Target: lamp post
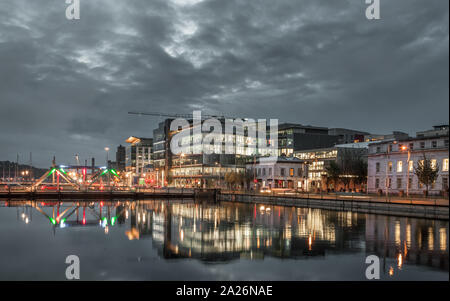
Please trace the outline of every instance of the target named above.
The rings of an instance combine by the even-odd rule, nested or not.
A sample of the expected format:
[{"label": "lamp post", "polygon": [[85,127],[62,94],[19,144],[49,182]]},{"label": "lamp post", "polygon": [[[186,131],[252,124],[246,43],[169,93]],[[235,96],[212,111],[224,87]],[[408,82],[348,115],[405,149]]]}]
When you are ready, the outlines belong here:
[{"label": "lamp post", "polygon": [[180,187],[182,186],[181,175],[182,158],[184,158],[185,154],[183,153],[181,153],[180,157],[180,161],[179,165],[180,169]]},{"label": "lamp post", "polygon": [[388,173],[389,167],[389,149],[391,144],[389,143],[387,144],[386,153],[387,157],[386,155],[387,160],[386,165],[386,177],[385,181],[386,191],[386,200],[388,200],[389,196],[389,187],[390,181]]},{"label": "lamp post", "polygon": [[218,172],[217,170],[218,178],[217,185],[218,187],[216,188],[220,188],[220,181],[221,183],[220,173],[221,167],[219,162],[215,162],[215,166],[217,167],[218,165]]},{"label": "lamp post", "polygon": [[407,167],[406,165],[407,170],[407,174],[406,189],[406,194],[408,198],[409,196],[409,183],[410,173],[409,175],[410,169],[409,165],[410,159],[410,149],[406,146],[404,145],[401,147],[402,151],[408,150],[407,155],[408,153],[407,160]]},{"label": "lamp post", "polygon": [[104,149],[106,152],[106,167],[108,171],[108,187],[110,184],[110,174],[108,168],[109,170],[109,163],[108,165],[109,157],[109,152],[110,148],[109,147],[105,147]]}]

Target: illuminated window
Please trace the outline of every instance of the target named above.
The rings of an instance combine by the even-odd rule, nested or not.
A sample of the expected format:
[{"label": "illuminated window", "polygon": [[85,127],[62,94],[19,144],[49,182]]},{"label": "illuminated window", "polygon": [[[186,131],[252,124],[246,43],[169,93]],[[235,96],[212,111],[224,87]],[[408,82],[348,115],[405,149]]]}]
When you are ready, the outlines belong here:
[{"label": "illuminated window", "polygon": [[410,172],[412,172],[414,167],[414,163],[412,160],[408,162],[408,168]]},{"label": "illuminated window", "polygon": [[402,161],[398,161],[397,164],[397,172],[400,173],[402,172],[403,162]]},{"label": "illuminated window", "polygon": [[443,159],[442,171],[448,171],[449,165],[449,159],[447,158],[445,159]]},{"label": "illuminated window", "polygon": [[290,168],[289,172],[289,176],[292,177],[294,176],[294,168]]},{"label": "illuminated window", "polygon": [[436,159],[432,159],[431,162],[431,167],[432,169],[436,169],[437,163]]},{"label": "illuminated window", "polygon": [[392,172],[392,168],[393,166],[392,162],[388,162],[388,171],[391,172]]}]

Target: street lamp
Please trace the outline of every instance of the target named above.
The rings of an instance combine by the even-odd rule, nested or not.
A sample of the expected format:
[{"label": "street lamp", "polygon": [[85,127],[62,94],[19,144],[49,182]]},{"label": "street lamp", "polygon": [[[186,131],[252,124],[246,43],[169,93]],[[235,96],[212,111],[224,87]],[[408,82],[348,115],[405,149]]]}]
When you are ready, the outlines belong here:
[{"label": "street lamp", "polygon": [[110,148],[109,147],[105,147],[104,149],[106,152],[106,165],[108,168],[108,160],[109,160],[108,156]]},{"label": "street lamp", "polygon": [[[105,147],[104,149],[106,152],[106,165],[108,170],[109,170],[109,163],[108,165],[109,157],[109,152],[110,148],[109,147]],[[108,186],[110,185],[110,174],[108,171]]]},{"label": "street lamp", "polygon": [[221,166],[220,162],[215,162],[215,165],[218,166],[217,174],[218,176],[218,180],[217,185],[219,189],[221,185],[221,170],[222,166]]},{"label": "street lamp", "polygon": [[406,145],[402,145],[401,150],[404,151],[408,150],[407,154],[408,154],[407,158],[407,162],[406,166],[407,170],[406,192],[407,198],[409,195],[409,181],[410,183],[409,177],[410,167],[409,169],[410,155],[410,150]]},{"label": "street lamp", "polygon": [[185,155],[186,154],[182,153],[181,152],[179,165],[180,169],[180,187],[182,186],[181,173],[182,157],[183,159]]}]

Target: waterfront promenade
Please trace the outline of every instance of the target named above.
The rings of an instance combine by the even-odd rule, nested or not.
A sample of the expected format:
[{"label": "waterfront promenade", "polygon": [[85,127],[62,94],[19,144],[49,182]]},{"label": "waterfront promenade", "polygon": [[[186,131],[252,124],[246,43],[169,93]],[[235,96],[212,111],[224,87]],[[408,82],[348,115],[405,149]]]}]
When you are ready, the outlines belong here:
[{"label": "waterfront promenade", "polygon": [[110,189],[100,190],[71,190],[47,191],[21,189],[17,188],[5,190],[0,190],[0,198],[7,199],[19,199],[34,200],[38,199],[61,200],[103,200],[126,199],[136,200],[151,199],[192,199],[210,202],[222,201],[289,206],[343,210],[404,216],[432,218],[449,220],[449,200],[441,197],[431,197],[427,198],[415,197],[382,196],[352,193],[314,193],[292,192],[288,191],[265,193],[250,191],[242,191],[211,189],[177,188],[172,187],[162,188],[146,188],[120,189],[111,187]]},{"label": "waterfront promenade", "polygon": [[321,194],[299,193],[295,192],[287,193],[259,193],[226,191],[222,191],[219,196],[219,200],[235,202],[265,204],[271,206],[276,205],[337,210],[399,216],[427,218],[445,220],[449,219],[449,204],[448,199],[438,198],[403,198],[394,196],[387,198],[374,195],[360,194],[345,194],[339,193],[327,194],[325,193]]},{"label": "waterfront promenade", "polygon": [[289,191],[265,193],[250,191],[242,191],[222,190],[221,194],[231,194],[253,196],[261,196],[284,197],[304,199],[329,200],[344,201],[352,200],[357,201],[369,201],[371,202],[416,205],[428,205],[449,206],[449,199],[441,196],[430,196],[427,198],[417,196],[401,197],[394,195],[388,195],[390,196],[383,195],[381,196],[373,194],[353,193],[318,193],[296,192],[289,192]]}]

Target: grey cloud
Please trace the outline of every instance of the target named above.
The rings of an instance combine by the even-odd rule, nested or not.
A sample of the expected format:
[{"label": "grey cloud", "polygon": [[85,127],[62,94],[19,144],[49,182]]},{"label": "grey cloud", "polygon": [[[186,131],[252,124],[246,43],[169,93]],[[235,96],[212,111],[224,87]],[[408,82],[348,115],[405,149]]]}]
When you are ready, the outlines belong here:
[{"label": "grey cloud", "polygon": [[287,0],[274,1],[230,0],[187,1],[195,4],[180,5],[184,1],[110,1],[104,0],[82,1],[81,20],[72,22],[64,19],[65,1],[42,0],[38,1],[7,0],[0,3],[0,138],[5,141],[0,148],[0,159],[14,160],[16,152],[26,154],[31,151],[39,164],[46,166],[54,152],[60,161],[71,161],[74,153],[103,158],[105,146],[115,146],[131,135],[150,136],[160,118],[128,116],[127,111],[154,111],[186,113],[198,107],[207,112],[246,117],[272,117],[285,121],[334,127],[347,127],[378,133],[402,130],[412,133],[427,128],[436,123],[448,122],[448,2],[439,0],[406,0],[382,1],[382,20],[369,22],[364,16],[365,5],[363,1]]}]

